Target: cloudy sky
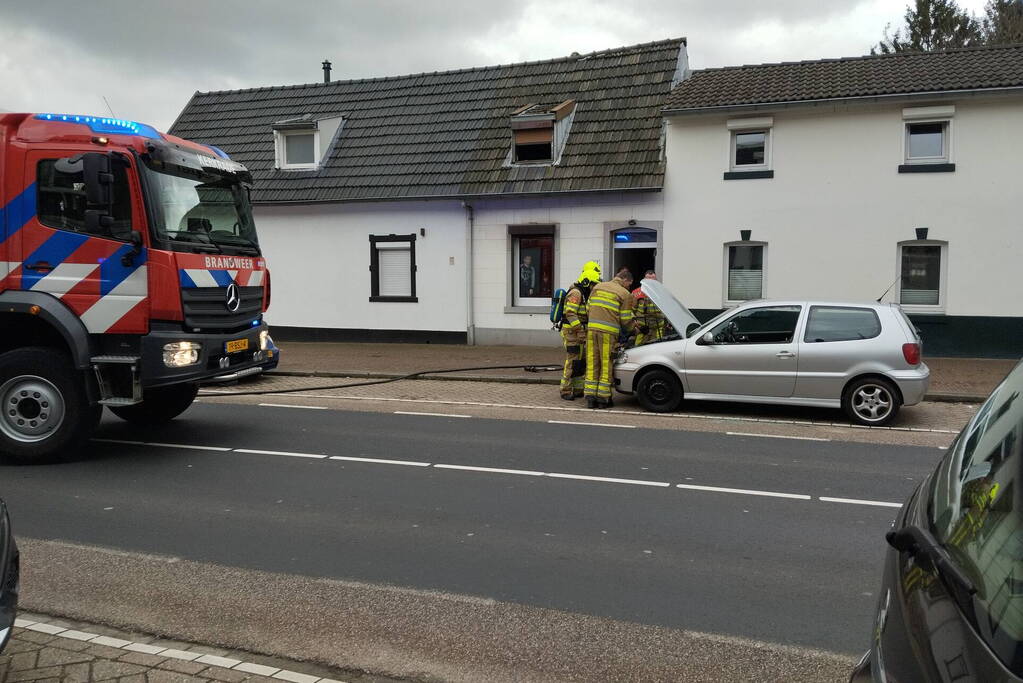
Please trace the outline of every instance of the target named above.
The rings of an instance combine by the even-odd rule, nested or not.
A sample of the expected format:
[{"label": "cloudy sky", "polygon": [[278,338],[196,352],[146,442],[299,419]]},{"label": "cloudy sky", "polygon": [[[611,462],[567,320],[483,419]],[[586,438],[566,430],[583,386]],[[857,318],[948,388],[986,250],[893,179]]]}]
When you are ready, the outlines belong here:
[{"label": "cloudy sky", "polygon": [[[144,121],[166,130],[193,92],[320,81],[322,59],[333,61],[335,78],[371,77],[543,59],[686,35],[692,68],[865,54],[880,37],[886,23],[899,24],[907,0],[634,0],[628,3],[604,0],[361,0],[234,0],[155,2],[135,0],[14,0],[0,4],[0,110],[109,114],[103,97],[118,117]],[[960,6],[980,13],[985,0],[960,0]]]}]

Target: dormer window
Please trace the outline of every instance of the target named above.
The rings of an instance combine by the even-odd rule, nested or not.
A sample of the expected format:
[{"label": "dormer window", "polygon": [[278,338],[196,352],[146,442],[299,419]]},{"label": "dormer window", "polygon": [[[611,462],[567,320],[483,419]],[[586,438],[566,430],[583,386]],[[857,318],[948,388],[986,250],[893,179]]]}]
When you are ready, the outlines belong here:
[{"label": "dormer window", "polygon": [[336,114],[328,117],[315,118],[310,115],[276,122],[273,126],[276,154],[276,168],[283,170],[316,170],[333,148],[334,143],[340,132],[344,119]]},{"label": "dormer window", "polygon": [[568,135],[575,109],[575,101],[569,100],[552,107],[547,107],[536,104],[529,104],[513,112],[510,122],[512,134],[512,147],[509,160],[511,165],[555,165],[559,159]]}]

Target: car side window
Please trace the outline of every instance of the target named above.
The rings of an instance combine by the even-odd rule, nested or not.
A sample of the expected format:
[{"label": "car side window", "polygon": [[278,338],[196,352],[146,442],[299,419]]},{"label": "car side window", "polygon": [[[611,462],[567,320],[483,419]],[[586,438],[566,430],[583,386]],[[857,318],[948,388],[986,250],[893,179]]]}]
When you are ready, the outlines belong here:
[{"label": "car side window", "polygon": [[[44,159],[37,163],[37,214],[39,222],[46,226],[76,232],[86,232],[85,220],[86,198],[83,162],[66,159]],[[114,158],[111,168],[114,178],[112,188],[113,207],[112,214],[114,226],[103,228],[98,237],[112,237],[111,227],[131,228],[131,209],[130,190],[125,163]]]},{"label": "car side window", "polygon": [[756,344],[789,343],[793,340],[801,309],[801,306],[774,306],[749,309],[741,312],[722,322],[711,330],[716,344]]},{"label": "car side window", "polygon": [[814,343],[869,339],[879,336],[881,332],[881,323],[875,311],[868,308],[812,306],[810,310],[803,342]]}]

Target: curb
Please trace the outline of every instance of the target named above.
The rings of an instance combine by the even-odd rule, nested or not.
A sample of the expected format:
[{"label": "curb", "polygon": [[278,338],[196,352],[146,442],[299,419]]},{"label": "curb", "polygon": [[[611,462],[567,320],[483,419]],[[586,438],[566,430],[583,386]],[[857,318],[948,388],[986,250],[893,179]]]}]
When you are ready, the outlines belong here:
[{"label": "curb", "polygon": [[[424,375],[415,379],[437,381],[466,381],[486,383],[529,384],[558,386],[561,379],[550,379],[542,378],[472,375],[446,375]],[[262,374],[266,376],[303,377],[378,379],[392,379],[404,377],[407,373],[361,372],[287,371],[272,370]],[[931,402],[970,403],[982,403],[987,399],[987,395],[949,392],[933,392],[925,395],[923,400]]]},{"label": "curb", "polygon": [[[279,680],[288,683],[345,683],[339,679],[324,677],[315,672],[335,672],[350,680],[353,675],[358,681],[396,681],[397,679],[351,671],[344,671],[315,664],[264,656],[237,650],[213,648],[201,644],[146,638],[141,642],[129,640],[135,634],[75,620],[69,620],[38,613],[30,613],[15,619],[14,627],[18,629],[110,648],[122,651],[125,655],[133,653],[204,665],[247,675]],[[296,671],[280,667],[292,663],[307,672]],[[159,664],[147,668],[159,668]],[[65,625],[76,626],[69,629]],[[106,635],[92,631],[102,631]]]}]

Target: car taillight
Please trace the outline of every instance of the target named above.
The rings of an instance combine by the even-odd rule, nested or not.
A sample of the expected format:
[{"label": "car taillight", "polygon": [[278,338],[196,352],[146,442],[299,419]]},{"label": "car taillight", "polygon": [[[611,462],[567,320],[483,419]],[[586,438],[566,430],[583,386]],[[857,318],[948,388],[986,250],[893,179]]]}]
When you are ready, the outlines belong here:
[{"label": "car taillight", "polygon": [[268,310],[270,305],[271,299],[271,280],[270,271],[266,269],[265,273],[266,277],[265,292],[264,311]]},{"label": "car taillight", "polygon": [[917,343],[905,343],[902,347],[904,357],[907,363],[914,366],[920,364],[920,345]]}]

